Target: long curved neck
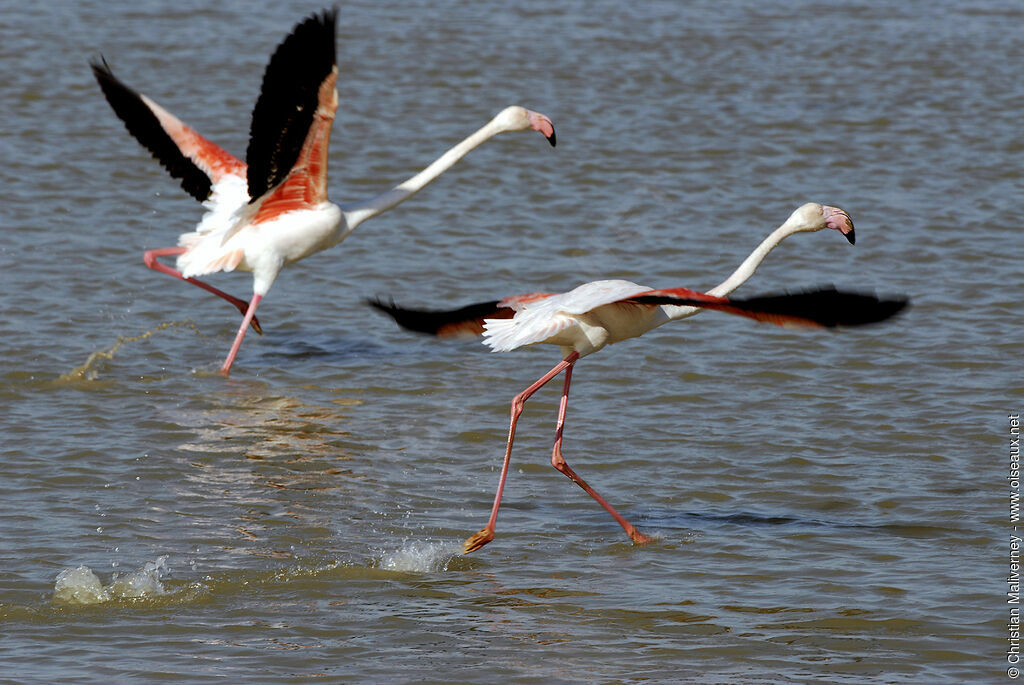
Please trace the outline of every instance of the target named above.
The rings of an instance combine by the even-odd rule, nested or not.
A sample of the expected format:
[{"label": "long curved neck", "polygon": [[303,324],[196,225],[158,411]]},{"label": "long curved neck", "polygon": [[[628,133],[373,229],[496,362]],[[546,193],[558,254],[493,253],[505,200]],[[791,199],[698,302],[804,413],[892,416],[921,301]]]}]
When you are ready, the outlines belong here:
[{"label": "long curved neck", "polygon": [[[707,291],[707,294],[723,297],[731,293],[750,278],[767,255],[788,236],[801,230],[797,227],[792,225],[787,221],[764,239],[729,277],[717,286]],[[694,307],[665,305],[664,308],[670,320],[684,318],[693,315],[703,310]]]},{"label": "long curved neck", "polygon": [[707,292],[712,295],[722,297],[728,295],[750,278],[767,255],[787,237],[796,232],[788,223],[782,225],[765,238],[727,279]]},{"label": "long curved neck", "polygon": [[388,210],[398,205],[425,187],[454,165],[473,149],[505,130],[497,123],[495,118],[468,137],[447,151],[427,167],[415,175],[390,190],[368,200],[340,205],[344,214],[348,233],[364,221]]}]

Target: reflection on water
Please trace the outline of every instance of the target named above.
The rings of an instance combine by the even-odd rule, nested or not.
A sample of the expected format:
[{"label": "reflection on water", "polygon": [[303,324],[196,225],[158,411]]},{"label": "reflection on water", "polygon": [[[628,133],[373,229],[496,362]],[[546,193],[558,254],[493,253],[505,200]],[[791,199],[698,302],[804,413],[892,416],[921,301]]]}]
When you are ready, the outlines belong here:
[{"label": "reflection on water", "polygon": [[346,501],[351,490],[360,488],[366,476],[348,466],[353,459],[346,446],[350,439],[347,429],[349,413],[363,401],[335,392],[327,404],[313,404],[292,396],[274,395],[261,383],[232,383],[230,390],[205,399],[207,408],[173,413],[168,419],[190,428],[190,439],[175,445],[175,451],[188,459],[183,475],[170,486],[177,500],[201,503],[212,497],[233,514],[227,519],[203,516],[201,506],[191,514],[193,526],[206,525],[242,542],[230,551],[256,557],[291,559],[305,550],[322,545],[330,546],[334,528],[331,501]]},{"label": "reflection on water", "polygon": [[213,400],[214,408],[197,412],[175,415],[174,420],[193,427],[195,439],[178,445],[179,449],[203,453],[235,452],[240,441],[246,445],[245,456],[250,459],[281,459],[296,466],[313,461],[318,457],[342,460],[349,458],[334,446],[349,434],[340,427],[345,424],[351,407],[358,407],[363,403],[359,398],[333,397],[330,406],[314,405],[294,397],[266,395],[261,392],[232,392]]}]

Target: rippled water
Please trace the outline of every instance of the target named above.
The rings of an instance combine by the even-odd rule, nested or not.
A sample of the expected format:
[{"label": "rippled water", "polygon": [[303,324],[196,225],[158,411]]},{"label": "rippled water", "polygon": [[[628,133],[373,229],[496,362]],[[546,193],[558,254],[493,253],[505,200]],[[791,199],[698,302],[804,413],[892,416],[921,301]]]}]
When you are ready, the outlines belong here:
[{"label": "rippled water", "polygon": [[[405,179],[507,104],[520,103],[552,116],[560,142],[553,151],[535,134],[505,135],[480,148],[414,200],[364,225],[342,245],[285,271],[259,309],[266,336],[247,338],[230,380],[216,374],[238,322],[230,306],[143,267],[142,250],[171,245],[201,211],[122,129],[90,77],[87,61],[102,52],[120,76],[229,149],[241,155],[263,66],[284,33],[316,7],[303,3],[158,3],[146,1],[12,6],[2,18],[4,203],[0,249],[3,471],[0,515],[4,676],[23,681],[167,680],[425,682],[958,682],[1006,679],[1009,552],[1007,415],[1022,409],[1018,317],[1024,261],[1016,223],[1021,190],[1022,10],[1008,3],[580,3],[346,3],[339,9],[340,98],[330,161],[333,200],[362,199]],[[463,539],[484,525],[495,486],[511,397],[558,360],[554,347],[492,355],[476,342],[443,343],[408,335],[361,304],[368,295],[453,306],[520,292],[563,290],[593,278],[619,277],[658,287],[713,287],[795,206],[810,200],[840,205],[857,221],[856,248],[830,232],[796,236],[771,255],[743,294],[825,283],[913,296],[913,310],[887,326],[832,334],[782,331],[708,313],[585,358],[577,367],[564,447],[567,460],[657,543],[634,548],[605,513],[548,464],[559,388],[547,388],[526,406],[495,542],[469,557],[458,554]],[[237,273],[210,280],[248,298],[251,278]]]}]

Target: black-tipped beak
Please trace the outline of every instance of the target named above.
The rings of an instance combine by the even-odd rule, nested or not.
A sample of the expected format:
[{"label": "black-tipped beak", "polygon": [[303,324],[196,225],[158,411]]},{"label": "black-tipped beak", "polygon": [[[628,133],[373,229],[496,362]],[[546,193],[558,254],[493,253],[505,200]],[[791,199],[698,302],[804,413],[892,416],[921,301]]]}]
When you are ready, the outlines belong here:
[{"label": "black-tipped beak", "polygon": [[825,218],[825,226],[840,231],[846,238],[850,244],[855,244],[855,234],[853,221],[847,212],[837,207],[829,206],[822,206],[822,210]]},{"label": "black-tipped beak", "polygon": [[548,140],[553,148],[556,144],[556,138],[554,125],[550,118],[541,113],[529,110],[525,110],[528,118],[529,127],[541,133]]}]

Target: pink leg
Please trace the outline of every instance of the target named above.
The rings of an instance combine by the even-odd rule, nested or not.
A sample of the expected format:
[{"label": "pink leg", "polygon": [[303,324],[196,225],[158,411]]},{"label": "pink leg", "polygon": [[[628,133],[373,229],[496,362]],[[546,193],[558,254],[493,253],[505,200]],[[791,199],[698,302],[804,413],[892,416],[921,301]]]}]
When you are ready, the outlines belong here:
[{"label": "pink leg", "polygon": [[511,453],[517,421],[522,412],[526,400],[564,369],[571,369],[572,364],[579,358],[579,354],[574,351],[543,376],[515,397],[512,402],[510,427],[502,469],[498,486],[488,523],[483,529],[466,540],[464,544],[464,552],[469,553],[475,551],[494,539],[494,529],[509,466]]},{"label": "pink leg", "polygon": [[261,295],[254,294],[252,299],[248,306],[245,316],[230,350],[219,372],[227,376],[234,361],[243,339],[251,322],[254,317],[254,313],[262,297]]},{"label": "pink leg", "polygon": [[605,509],[623,528],[633,542],[639,544],[645,544],[651,542],[652,538],[641,533],[631,524],[627,521],[602,497],[571,469],[562,456],[561,449],[565,417],[573,367],[570,365],[565,372],[565,378],[557,421],[555,442],[551,460],[554,467],[583,489]]},{"label": "pink leg", "polygon": [[[226,293],[206,283],[194,278],[186,278],[178,271],[159,262],[158,257],[182,254],[186,248],[182,247],[176,247],[145,251],[144,256],[144,261],[147,267],[180,279],[204,289],[226,300],[235,306],[241,314],[246,315],[249,303]],[[251,321],[252,328],[262,336],[262,330],[258,320],[254,316]]]}]

